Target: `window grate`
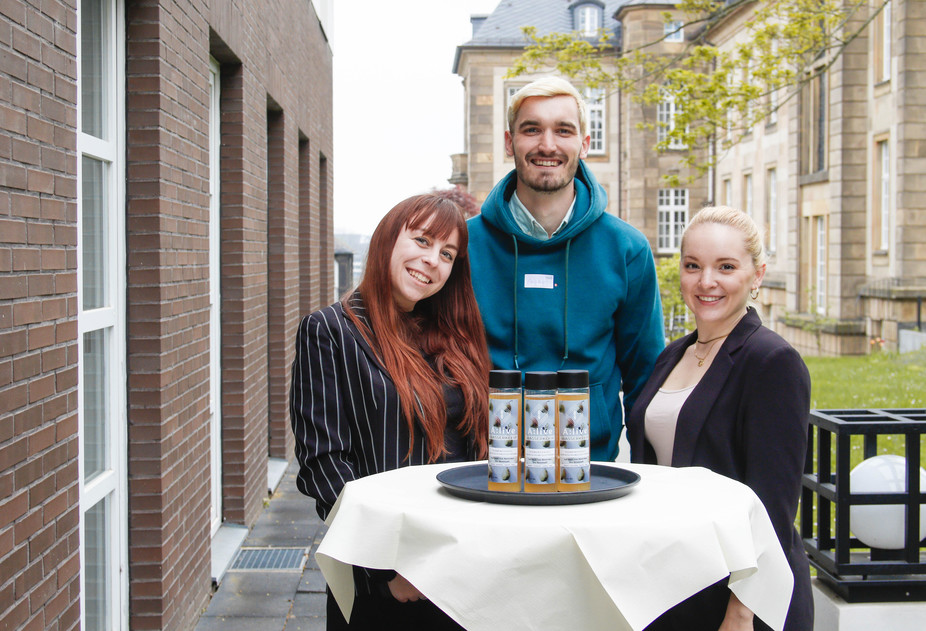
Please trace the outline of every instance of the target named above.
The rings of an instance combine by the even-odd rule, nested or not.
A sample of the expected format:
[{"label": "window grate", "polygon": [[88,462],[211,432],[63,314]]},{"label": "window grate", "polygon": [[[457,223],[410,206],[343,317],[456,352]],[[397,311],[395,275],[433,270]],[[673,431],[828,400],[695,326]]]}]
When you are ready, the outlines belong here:
[{"label": "window grate", "polygon": [[235,570],[262,571],[266,570],[289,571],[301,571],[304,565],[307,552],[305,548],[242,548],[230,569]]}]

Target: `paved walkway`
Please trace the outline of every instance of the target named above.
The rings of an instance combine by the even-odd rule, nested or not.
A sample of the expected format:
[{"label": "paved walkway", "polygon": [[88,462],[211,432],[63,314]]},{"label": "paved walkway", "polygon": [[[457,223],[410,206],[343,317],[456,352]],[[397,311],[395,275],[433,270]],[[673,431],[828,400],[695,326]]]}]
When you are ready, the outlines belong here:
[{"label": "paved walkway", "polygon": [[[201,631],[325,631],[325,582],[314,560],[314,553],[324,534],[325,526],[315,512],[314,501],[300,493],[295,487],[296,465],[291,463],[264,510],[244,542],[237,558],[225,574],[194,630]],[[254,569],[255,564],[263,564],[266,569]],[[271,569],[283,565],[289,568]]]}]

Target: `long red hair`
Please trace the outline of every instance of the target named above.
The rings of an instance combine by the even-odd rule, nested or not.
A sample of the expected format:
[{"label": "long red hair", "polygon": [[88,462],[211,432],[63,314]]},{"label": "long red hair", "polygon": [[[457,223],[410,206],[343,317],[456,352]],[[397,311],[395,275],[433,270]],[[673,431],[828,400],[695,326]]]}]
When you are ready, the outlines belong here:
[{"label": "long red hair", "polygon": [[[368,331],[344,301],[345,310],[377,351],[397,390],[411,439],[409,455],[414,441],[414,426],[416,421],[425,434],[429,461],[433,462],[446,452],[444,441],[447,413],[442,385],[446,383],[460,388],[464,398],[464,416],[458,427],[462,433],[473,440],[479,457],[485,457],[487,441],[487,417],[489,358],[483,325],[472,287],[467,248],[468,232],[462,211],[454,201],[438,195],[426,194],[409,198],[399,203],[384,216],[371,237],[363,277],[358,288],[367,311],[372,331]],[[399,235],[405,227],[413,230],[425,228],[429,237],[446,240],[456,229],[459,248],[447,281],[437,293],[418,302],[410,314],[400,311],[393,297],[390,261]],[[422,352],[434,360],[437,374],[428,363]]]}]

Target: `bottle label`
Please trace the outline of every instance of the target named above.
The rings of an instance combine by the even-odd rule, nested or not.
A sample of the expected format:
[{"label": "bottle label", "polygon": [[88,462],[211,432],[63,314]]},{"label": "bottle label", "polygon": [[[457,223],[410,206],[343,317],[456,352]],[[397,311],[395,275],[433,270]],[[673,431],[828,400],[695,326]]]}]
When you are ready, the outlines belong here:
[{"label": "bottle label", "polygon": [[526,395],[524,408],[525,430],[525,482],[531,484],[555,484],[556,479],[555,452],[556,448],[555,419],[556,402],[554,396],[542,395]]},{"label": "bottle label", "polygon": [[518,473],[519,467],[519,422],[520,394],[490,394],[489,403],[488,478],[490,482],[507,483],[516,483],[519,479]]},{"label": "bottle label", "polygon": [[559,419],[560,482],[570,484],[586,483],[590,481],[590,455],[589,442],[590,436],[589,413],[589,400],[585,394],[575,395],[561,395],[557,398]]}]

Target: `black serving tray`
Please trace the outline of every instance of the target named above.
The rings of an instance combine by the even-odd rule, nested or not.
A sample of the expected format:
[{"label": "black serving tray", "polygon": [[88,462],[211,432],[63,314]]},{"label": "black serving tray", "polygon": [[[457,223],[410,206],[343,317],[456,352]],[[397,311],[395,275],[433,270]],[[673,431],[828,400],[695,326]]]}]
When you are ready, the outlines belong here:
[{"label": "black serving tray", "polygon": [[438,482],[452,494],[465,499],[495,503],[522,505],[560,505],[590,503],[613,499],[628,494],[640,480],[640,474],[618,467],[595,463],[591,463],[591,489],[582,491],[532,493],[488,490],[488,472],[486,462],[459,466],[443,470],[436,475]]}]

